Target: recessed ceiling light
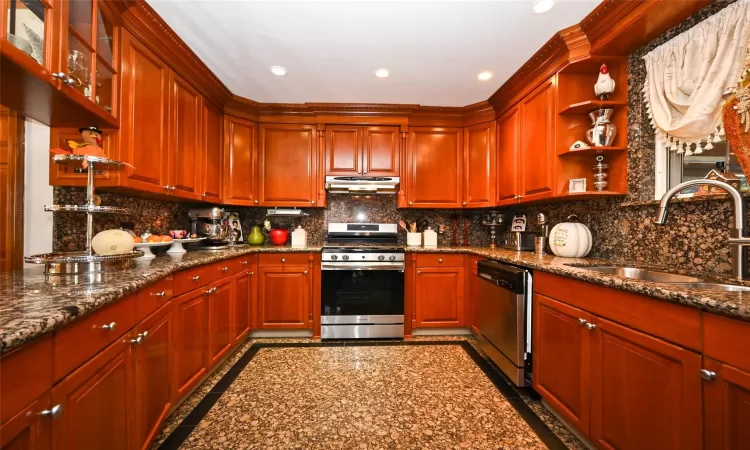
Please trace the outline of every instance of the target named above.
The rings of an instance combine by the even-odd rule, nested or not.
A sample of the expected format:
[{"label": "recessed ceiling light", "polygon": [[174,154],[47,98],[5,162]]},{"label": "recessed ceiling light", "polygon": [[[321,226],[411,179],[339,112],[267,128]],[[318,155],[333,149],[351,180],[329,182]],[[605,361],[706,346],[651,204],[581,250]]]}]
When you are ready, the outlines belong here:
[{"label": "recessed ceiling light", "polygon": [[493,75],[492,72],[488,71],[481,71],[477,76],[478,79],[482,81],[485,81],[491,79]]},{"label": "recessed ceiling light", "polygon": [[389,70],[384,68],[380,68],[375,71],[375,73],[376,77],[383,78],[385,78],[389,76],[390,74]]},{"label": "recessed ceiling light", "polygon": [[532,7],[532,14],[543,14],[551,10],[556,4],[558,0],[534,0]]},{"label": "recessed ceiling light", "polygon": [[271,66],[270,69],[272,73],[278,76],[285,76],[287,73],[287,69],[281,66]]}]

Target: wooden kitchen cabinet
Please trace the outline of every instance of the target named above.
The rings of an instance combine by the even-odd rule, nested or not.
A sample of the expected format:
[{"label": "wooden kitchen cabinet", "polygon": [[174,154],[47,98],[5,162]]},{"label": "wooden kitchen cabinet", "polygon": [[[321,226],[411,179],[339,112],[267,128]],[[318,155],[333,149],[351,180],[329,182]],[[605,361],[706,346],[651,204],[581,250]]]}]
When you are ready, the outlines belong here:
[{"label": "wooden kitchen cabinet", "polygon": [[174,71],[170,71],[170,131],[167,164],[167,173],[164,177],[169,187],[170,194],[183,198],[195,200],[201,199],[200,186],[202,173],[204,169],[201,159],[202,152],[201,126],[202,100],[201,95]]},{"label": "wooden kitchen cabinet", "polygon": [[120,185],[143,191],[164,194],[169,194],[167,172],[163,169],[168,166],[168,159],[170,146],[168,132],[170,91],[170,71],[167,65],[144,45],[124,29],[122,35],[122,118],[120,132],[119,160],[131,165],[119,172]]},{"label": "wooden kitchen cabinet", "polygon": [[183,397],[208,371],[208,311],[209,295],[204,288],[200,288],[172,299],[172,310],[174,325],[174,331],[171,342],[173,354],[172,377],[172,400],[176,401]]},{"label": "wooden kitchen cabinet", "polygon": [[675,449],[702,449],[701,422],[701,381],[699,375],[701,364],[701,356],[691,351],[595,316],[592,320],[591,363],[591,438],[599,448],[656,450]]},{"label": "wooden kitchen cabinet", "polygon": [[129,416],[133,406],[132,373],[132,350],[134,335],[127,334],[54,386],[51,392],[51,405],[61,405],[62,413],[52,421],[52,448],[61,450],[74,449],[117,449],[128,450],[133,444],[132,439],[134,435]]},{"label": "wooden kitchen cabinet", "polygon": [[258,126],[253,122],[230,116],[224,115],[224,149],[223,200],[225,204],[247,206],[254,206],[258,204],[257,190],[258,182],[257,150],[258,134]]},{"label": "wooden kitchen cabinet", "polygon": [[462,128],[446,128],[412,127],[410,131],[407,155],[407,205],[411,208],[461,208],[463,201],[462,191],[463,151]]},{"label": "wooden kitchen cabinet", "polygon": [[5,450],[27,450],[48,449],[52,447],[51,438],[52,422],[57,419],[47,416],[41,416],[39,413],[43,411],[49,411],[50,405],[50,399],[49,394],[45,394],[26,407],[19,413],[0,427],[0,449]]},{"label": "wooden kitchen cabinet", "polygon": [[325,141],[326,149],[325,164],[326,162],[326,175],[350,176],[357,176],[362,175],[362,132],[361,127],[355,126],[327,126],[325,131],[326,135]]},{"label": "wooden kitchen cabinet", "polygon": [[223,125],[221,112],[208,101],[204,98],[202,113],[202,131],[201,136],[202,142],[200,160],[200,165],[203,169],[201,173],[202,177],[200,190],[203,200],[214,202],[221,202],[222,198],[222,174],[223,170],[222,147]]},{"label": "wooden kitchen cabinet", "polygon": [[305,329],[310,328],[310,308],[311,292],[310,285],[311,277],[308,266],[290,265],[291,266],[262,267],[258,269],[258,322],[260,329]]},{"label": "wooden kitchen cabinet", "polygon": [[585,326],[592,318],[589,313],[556,301],[542,295],[534,294],[533,300],[532,351],[534,372],[532,380],[533,386],[563,419],[586,435],[590,432],[591,369],[591,334]]},{"label": "wooden kitchen cabinet", "polygon": [[393,126],[335,126],[326,126],[326,135],[325,174],[340,176],[382,176],[395,177],[399,176],[400,152],[400,136],[399,127]]},{"label": "wooden kitchen cabinet", "polygon": [[522,100],[520,106],[521,119],[520,124],[521,129],[520,162],[520,201],[528,201],[541,199],[553,196],[554,192],[554,180],[556,164],[555,139],[555,85],[553,77]]},{"label": "wooden kitchen cabinet", "polygon": [[234,301],[234,289],[231,276],[210,285],[210,293],[208,299],[208,366],[211,367],[223,358],[232,347],[233,342],[232,329],[232,308]]},{"label": "wooden kitchen cabinet", "polygon": [[173,352],[170,342],[174,325],[174,317],[171,313],[171,304],[165,304],[142,322],[135,329],[135,340],[140,337],[141,341],[133,346],[134,352],[134,367],[135,404],[134,415],[136,447],[140,449],[146,448],[159,430],[172,405],[171,380],[171,371],[173,363]]},{"label": "wooden kitchen cabinet", "polygon": [[260,206],[297,207],[315,207],[318,190],[318,145],[315,126],[311,125],[283,124],[261,124],[260,129],[260,142],[258,154],[259,178],[258,198]]},{"label": "wooden kitchen cabinet", "polygon": [[464,269],[461,265],[453,267],[418,267],[415,279],[415,312],[417,328],[452,327],[464,327]]},{"label": "wooden kitchen cabinet", "polygon": [[499,206],[518,203],[519,188],[520,130],[520,110],[517,105],[497,120],[498,143],[497,150],[496,205]]},{"label": "wooden kitchen cabinet", "polygon": [[491,207],[495,205],[496,191],[496,122],[478,124],[464,129],[464,159],[463,182],[463,199],[462,206],[468,208]]},{"label": "wooden kitchen cabinet", "polygon": [[232,315],[232,342],[234,343],[243,341],[249,335],[252,325],[254,319],[253,314],[253,306],[256,302],[255,298],[257,290],[257,285],[255,281],[257,278],[255,272],[257,268],[243,271],[234,276],[232,280],[234,292],[233,294]]},{"label": "wooden kitchen cabinet", "polygon": [[738,450],[750,448],[750,389],[750,373],[712,359],[704,357],[703,368],[707,373],[703,382],[703,404],[704,450]]}]

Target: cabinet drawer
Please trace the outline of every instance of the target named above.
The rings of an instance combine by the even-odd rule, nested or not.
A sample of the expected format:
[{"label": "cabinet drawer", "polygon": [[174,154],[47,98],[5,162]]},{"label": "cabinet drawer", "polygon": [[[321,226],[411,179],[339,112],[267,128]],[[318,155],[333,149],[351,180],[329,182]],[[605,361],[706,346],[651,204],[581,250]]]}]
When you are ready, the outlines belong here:
[{"label": "cabinet drawer", "polygon": [[478,273],[478,262],[481,261],[486,260],[486,258],[474,255],[469,255],[465,258],[467,258],[467,266],[471,271],[473,275],[477,275]]},{"label": "cabinet drawer", "polygon": [[463,255],[459,254],[429,253],[427,254],[418,254],[416,261],[417,267],[452,267],[463,266],[464,262]]},{"label": "cabinet drawer", "polygon": [[73,323],[57,332],[54,338],[53,353],[54,357],[53,372],[55,382],[71,372],[132,328],[136,322],[136,295],[133,294]]},{"label": "cabinet drawer", "polygon": [[178,272],[174,276],[173,295],[178,296],[209,284],[217,279],[216,270],[206,270],[214,264],[203,266],[193,268]]},{"label": "cabinet drawer", "polygon": [[708,357],[718,360],[742,370],[750,372],[750,336],[750,323],[704,312],[703,319],[703,353]]},{"label": "cabinet drawer", "polygon": [[234,260],[235,264],[239,267],[239,271],[248,270],[257,260],[257,255],[246,255],[237,258]]},{"label": "cabinet drawer", "polygon": [[305,265],[306,267],[311,256],[307,253],[268,253],[259,255],[259,267],[278,266]]},{"label": "cabinet drawer", "polygon": [[173,287],[174,283],[173,276],[169,276],[141,290],[137,294],[137,304],[136,308],[137,314],[137,322],[143,320],[154,311],[168,302],[173,296]]},{"label": "cabinet drawer", "polygon": [[52,336],[48,335],[26,344],[14,351],[0,358],[0,375],[1,379],[0,386],[0,424],[4,424],[52,386]]}]

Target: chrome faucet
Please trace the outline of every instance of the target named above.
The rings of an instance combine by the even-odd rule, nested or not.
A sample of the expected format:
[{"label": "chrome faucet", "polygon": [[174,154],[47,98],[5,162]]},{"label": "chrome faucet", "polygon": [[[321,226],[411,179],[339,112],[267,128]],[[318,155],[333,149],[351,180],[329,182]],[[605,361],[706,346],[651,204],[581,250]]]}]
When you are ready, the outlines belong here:
[{"label": "chrome faucet", "polygon": [[666,225],[667,215],[667,206],[672,197],[683,190],[688,187],[709,185],[723,189],[732,197],[734,210],[734,222],[733,227],[730,232],[729,244],[730,248],[732,268],[732,276],[740,280],[743,280],[744,264],[741,251],[743,246],[750,246],[750,238],[744,236],[745,205],[744,200],[739,190],[727,183],[721,181],[708,179],[697,179],[684,182],[674,187],[664,194],[661,200],[656,219],[655,224],[662,225]]}]

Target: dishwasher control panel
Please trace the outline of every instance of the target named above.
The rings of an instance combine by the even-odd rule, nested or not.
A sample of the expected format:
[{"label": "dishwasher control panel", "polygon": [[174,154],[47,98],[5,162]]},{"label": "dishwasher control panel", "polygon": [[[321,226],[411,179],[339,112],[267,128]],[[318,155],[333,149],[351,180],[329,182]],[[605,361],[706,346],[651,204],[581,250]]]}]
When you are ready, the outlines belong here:
[{"label": "dishwasher control panel", "polygon": [[521,294],[525,293],[528,270],[505,264],[492,261],[480,261],[478,264],[478,275],[485,280],[504,288],[514,293]]}]

